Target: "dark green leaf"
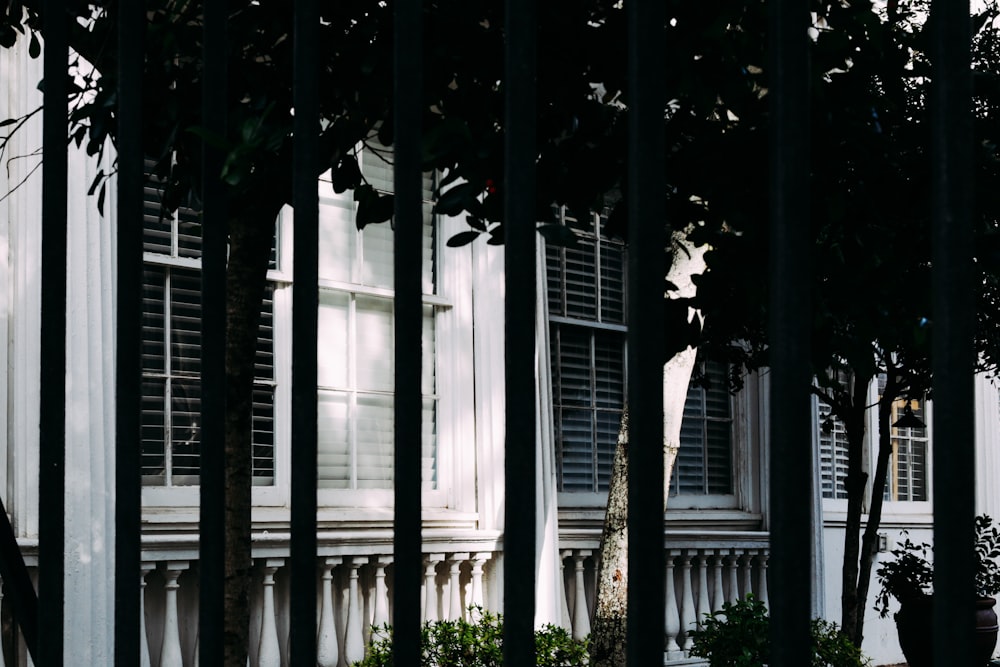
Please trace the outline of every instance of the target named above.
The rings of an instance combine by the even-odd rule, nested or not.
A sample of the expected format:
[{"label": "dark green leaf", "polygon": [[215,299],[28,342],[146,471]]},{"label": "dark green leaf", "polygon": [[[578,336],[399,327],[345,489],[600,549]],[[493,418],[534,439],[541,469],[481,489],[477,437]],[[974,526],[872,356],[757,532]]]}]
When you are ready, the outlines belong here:
[{"label": "dark green leaf", "polygon": [[449,238],[446,244],[450,247],[459,247],[464,246],[472,242],[480,236],[480,232],[476,231],[463,231]]},{"label": "dark green leaf", "polygon": [[454,216],[469,208],[475,200],[476,196],[482,192],[482,188],[476,186],[471,183],[462,183],[448,189],[440,195],[434,209],[435,213],[442,215]]},{"label": "dark green leaf", "polygon": [[362,175],[355,156],[348,154],[341,159],[338,165],[331,173],[332,187],[336,193],[341,193],[347,190],[356,188],[361,183]]},{"label": "dark green leaf", "polygon": [[103,170],[99,170],[92,183],[88,191],[88,196],[92,196],[98,187],[104,179],[104,174]]},{"label": "dark green leaf", "polygon": [[105,181],[101,186],[98,196],[97,205],[99,213],[103,216],[104,214],[104,207],[106,192],[106,187],[107,183]]}]

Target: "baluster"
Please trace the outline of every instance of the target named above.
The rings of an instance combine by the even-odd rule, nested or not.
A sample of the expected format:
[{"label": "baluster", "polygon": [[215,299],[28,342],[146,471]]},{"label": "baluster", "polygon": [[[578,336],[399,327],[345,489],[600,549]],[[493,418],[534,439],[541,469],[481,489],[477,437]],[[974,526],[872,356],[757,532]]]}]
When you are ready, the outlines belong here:
[{"label": "baluster", "polygon": [[715,554],[712,558],[712,611],[719,611],[722,607],[724,596],[722,573],[723,571],[723,557],[720,552]]},{"label": "baluster", "polygon": [[343,562],[342,557],[326,557],[321,567],[321,600],[320,617],[317,638],[317,661],[318,667],[336,667],[339,659],[338,641],[336,628],[334,620],[333,601],[333,568]]},{"label": "baluster", "polygon": [[146,580],[146,575],[155,568],[155,564],[151,562],[142,562],[140,568],[141,572],[140,581],[140,607],[139,611],[140,631],[140,667],[151,667],[151,660],[145,622],[145,590],[147,585]]},{"label": "baluster", "polygon": [[765,549],[761,549],[758,556],[759,570],[759,578],[758,585],[759,591],[758,596],[765,607],[769,607],[767,569],[768,565],[769,555]]},{"label": "baluster", "polygon": [[682,572],[682,579],[681,628],[684,628],[683,637],[682,648],[686,651],[690,649],[692,645],[692,639],[689,631],[696,626],[697,620],[695,616],[695,611],[692,590],[691,556],[685,553],[681,556]]},{"label": "baluster", "polygon": [[467,551],[466,553],[455,553],[451,554],[448,560],[449,572],[449,606],[448,619],[454,621],[459,620],[464,617],[461,595],[460,580],[460,568],[463,561],[468,559],[470,555]]},{"label": "baluster", "polygon": [[701,628],[706,615],[711,611],[708,596],[708,584],[707,573],[708,557],[703,549],[699,552],[698,561],[698,593],[696,623],[697,627]]},{"label": "baluster", "polygon": [[475,622],[479,620],[480,616],[478,609],[485,607],[482,582],[483,584],[484,566],[490,557],[491,553],[476,553],[472,555],[471,560],[472,565],[471,569],[470,600],[470,605],[478,610],[470,613],[470,621]]},{"label": "baluster", "polygon": [[284,559],[265,559],[263,568],[262,589],[262,614],[257,656],[258,667],[280,667],[281,659],[275,609],[274,586],[275,585],[274,576],[276,572],[284,563]]},{"label": "baluster", "polygon": [[743,582],[742,597],[744,598],[748,595],[753,593],[752,584],[752,553],[747,552],[743,556],[742,560],[743,566]]},{"label": "baluster", "polygon": [[160,656],[160,667],[183,667],[183,661],[179,635],[179,622],[177,592],[179,588],[178,580],[181,573],[189,568],[189,561],[168,561],[165,565],[165,590],[163,638]]},{"label": "baluster", "polygon": [[561,625],[572,632],[573,618],[569,610],[567,585],[566,584],[566,576],[565,559],[570,558],[572,553],[570,550],[564,550],[560,552],[559,561],[559,580],[561,584],[559,588],[560,593],[561,617],[562,621]]},{"label": "baluster", "polygon": [[589,611],[587,603],[584,574],[584,560],[591,555],[591,550],[577,550],[573,552],[574,574],[574,589],[573,634],[574,639],[583,640],[590,632]]},{"label": "baluster", "polygon": [[668,658],[673,657],[681,650],[677,642],[677,638],[680,631],[680,620],[675,589],[674,570],[674,561],[678,553],[674,550],[668,550],[666,555],[665,612],[665,644]]},{"label": "baluster", "polygon": [[734,604],[740,599],[739,591],[738,576],[737,572],[739,555],[734,550],[727,558],[728,562],[729,586],[729,590],[727,600],[729,603]]},{"label": "baluster", "polygon": [[363,633],[362,603],[359,586],[359,569],[363,563],[360,557],[353,557],[347,564],[349,568],[348,605],[344,646],[344,653],[347,664],[351,664],[364,658],[365,649]]},{"label": "baluster", "polygon": [[373,626],[379,628],[389,623],[388,602],[388,596],[386,578],[386,568],[392,561],[392,555],[377,555],[371,557],[370,561],[374,569],[374,592],[373,615]]},{"label": "baluster", "polygon": [[425,566],[425,585],[424,589],[425,599],[425,615],[424,620],[427,622],[434,622],[439,620],[438,609],[438,593],[436,581],[436,565],[444,560],[444,554],[428,554]]}]

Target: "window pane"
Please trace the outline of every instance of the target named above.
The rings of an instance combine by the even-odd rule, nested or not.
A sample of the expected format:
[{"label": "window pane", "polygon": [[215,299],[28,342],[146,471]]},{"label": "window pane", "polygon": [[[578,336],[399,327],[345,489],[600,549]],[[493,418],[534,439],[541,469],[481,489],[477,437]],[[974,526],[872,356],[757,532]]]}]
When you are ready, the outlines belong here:
[{"label": "window pane", "polygon": [[620,334],[599,332],[594,334],[595,348],[595,405],[599,408],[606,408],[619,409],[623,406],[625,393],[624,362],[624,338]]},{"label": "window pane", "polygon": [[579,239],[576,247],[565,249],[565,263],[564,284],[567,316],[593,320],[597,320],[597,310],[596,267],[594,241],[587,239]]},{"label": "window pane", "polygon": [[559,426],[560,486],[562,491],[583,491],[588,492],[596,490],[595,480],[593,436],[593,422],[594,414],[591,410],[569,409],[558,410],[556,417]]},{"label": "window pane", "polygon": [[165,416],[165,380],[161,379],[144,380],[142,386],[141,443],[142,475],[158,483],[164,483],[166,469],[165,456],[166,425]]},{"label": "window pane", "polygon": [[200,334],[201,325],[200,296],[200,277],[198,272],[181,269],[172,269],[169,276],[170,284],[171,367],[173,374],[199,376],[201,367]]},{"label": "window pane", "polygon": [[382,287],[389,289],[393,288],[393,229],[388,223],[368,224],[362,232],[363,254],[363,269],[362,284],[371,286]]},{"label": "window pane", "polygon": [[357,389],[383,391],[392,391],[394,387],[392,358],[393,352],[393,340],[392,301],[388,299],[357,296],[356,301],[356,315],[357,321],[356,342],[357,348],[356,357]]},{"label": "window pane", "polygon": [[349,376],[348,317],[350,301],[349,295],[321,289],[319,299],[318,324],[317,367],[318,384],[323,387],[344,388],[349,386]]},{"label": "window pane", "polygon": [[600,242],[601,252],[601,318],[603,322],[623,323],[625,311],[624,272],[624,249],[621,244],[603,240]]},{"label": "window pane", "polygon": [[171,383],[171,465],[174,484],[197,484],[199,471],[199,457],[201,408],[200,399],[200,381],[176,380]]},{"label": "window pane", "polygon": [[354,203],[346,197],[338,197],[333,199],[321,198],[319,210],[319,278],[345,282],[353,282],[356,259],[358,234],[354,222]]},{"label": "window pane", "polygon": [[147,267],[144,272],[142,332],[142,367],[146,373],[164,373],[166,360],[164,319],[165,305],[164,301],[165,279],[165,270],[158,267]]},{"label": "window pane", "polygon": [[591,374],[592,370],[590,346],[590,333],[582,328],[565,326],[558,329],[558,385],[555,392],[556,399],[560,404],[589,406],[593,405]]},{"label": "window pane", "polygon": [[392,488],[393,472],[393,399],[389,396],[367,395],[362,394],[358,396],[357,413],[357,488]]},{"label": "window pane", "polygon": [[318,394],[318,482],[319,488],[348,488],[351,480],[350,451],[350,438],[349,401],[345,393],[320,390]]}]

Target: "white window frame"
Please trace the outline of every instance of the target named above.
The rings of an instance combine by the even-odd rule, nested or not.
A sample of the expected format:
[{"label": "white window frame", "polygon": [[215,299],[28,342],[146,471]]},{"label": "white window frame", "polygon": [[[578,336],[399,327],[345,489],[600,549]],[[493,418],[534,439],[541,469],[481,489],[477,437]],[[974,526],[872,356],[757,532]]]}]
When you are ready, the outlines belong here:
[{"label": "white window frame", "polygon": [[[434,308],[436,396],[436,446],[437,488],[423,492],[422,501],[426,514],[450,521],[475,521],[476,512],[475,454],[462,454],[463,448],[472,448],[475,441],[474,395],[454,380],[461,377],[471,382],[472,372],[472,265],[470,248],[446,248],[445,241],[453,235],[468,228],[462,219],[440,218],[435,221],[434,251],[436,294],[423,294],[423,303]],[[268,271],[268,280],[274,284],[273,304],[274,372],[274,476],[272,485],[252,487],[252,502],[255,510],[287,508],[290,496],[291,406],[291,339],[293,276],[294,218],[291,207],[284,207],[277,222],[277,268]],[[317,494],[320,521],[353,520],[390,520],[394,493],[391,489],[320,489]],[[198,507],[200,500],[200,486],[193,485],[176,487],[146,486],[141,490],[144,509],[164,508],[188,511],[167,515],[155,520],[181,520]],[[392,298],[392,290],[321,280],[320,288],[331,287],[363,295]],[[190,260],[193,269],[200,267],[200,260]],[[326,191],[322,196],[331,196],[327,176]]]}]

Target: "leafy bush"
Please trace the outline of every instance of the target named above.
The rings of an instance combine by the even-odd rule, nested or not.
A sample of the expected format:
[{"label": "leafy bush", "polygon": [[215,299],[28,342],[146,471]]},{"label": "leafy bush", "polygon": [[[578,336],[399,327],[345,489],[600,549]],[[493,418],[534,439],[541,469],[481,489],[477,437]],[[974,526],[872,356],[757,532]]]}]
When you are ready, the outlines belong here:
[{"label": "leafy bush", "polygon": [[[502,617],[473,606],[469,615],[479,620],[473,622],[462,620],[425,623],[421,632],[421,667],[502,667],[502,640],[503,632]],[[535,632],[536,662],[537,667],[582,667],[588,664],[587,641],[576,641],[562,628],[550,624]],[[374,629],[366,658],[353,667],[391,667],[392,630],[389,625]]]},{"label": "leafy bush", "polygon": [[[691,655],[708,658],[710,667],[762,667],[768,663],[770,651],[768,610],[760,600],[749,595],[744,599],[735,603],[725,603],[720,611],[707,614],[700,630],[692,631],[693,643]],[[865,667],[870,662],[839,630],[836,624],[817,619],[812,621],[813,658],[811,667]]]},{"label": "leafy bush", "polygon": [[[889,598],[894,598],[902,604],[932,594],[933,566],[927,556],[933,547],[926,543],[916,544],[910,541],[907,533],[904,529],[902,545],[890,552],[895,559],[881,563],[876,571],[880,586],[875,608],[884,619],[889,613]],[[1000,555],[1000,531],[993,524],[993,518],[984,514],[975,517],[975,585],[976,595],[981,598],[992,597],[1000,593],[1000,564],[996,561]]]}]

